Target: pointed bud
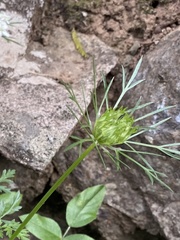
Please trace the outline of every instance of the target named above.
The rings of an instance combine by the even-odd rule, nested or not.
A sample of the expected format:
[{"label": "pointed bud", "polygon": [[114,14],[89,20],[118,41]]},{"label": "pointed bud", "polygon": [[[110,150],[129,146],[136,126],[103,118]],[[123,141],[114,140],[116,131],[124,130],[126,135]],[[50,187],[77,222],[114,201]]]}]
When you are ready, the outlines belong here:
[{"label": "pointed bud", "polygon": [[131,116],[127,113],[126,108],[121,107],[121,108],[116,110],[114,109],[109,109],[104,112],[96,121],[94,126],[93,135],[96,141],[101,145],[109,146],[114,145],[122,144],[123,143],[133,134],[137,132],[138,128],[139,127],[133,127],[134,120],[132,116]]}]

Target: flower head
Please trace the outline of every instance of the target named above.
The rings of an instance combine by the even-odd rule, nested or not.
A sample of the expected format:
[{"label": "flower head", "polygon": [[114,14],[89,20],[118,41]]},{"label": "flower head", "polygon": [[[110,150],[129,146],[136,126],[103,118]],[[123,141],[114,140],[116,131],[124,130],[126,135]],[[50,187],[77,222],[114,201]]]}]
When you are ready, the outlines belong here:
[{"label": "flower head", "polygon": [[94,126],[93,135],[95,139],[99,144],[100,145],[110,146],[124,143],[131,135],[137,132],[138,128],[139,127],[133,127],[134,121],[133,117],[128,114],[126,110],[127,109],[122,107],[119,109],[107,109],[96,121]]}]

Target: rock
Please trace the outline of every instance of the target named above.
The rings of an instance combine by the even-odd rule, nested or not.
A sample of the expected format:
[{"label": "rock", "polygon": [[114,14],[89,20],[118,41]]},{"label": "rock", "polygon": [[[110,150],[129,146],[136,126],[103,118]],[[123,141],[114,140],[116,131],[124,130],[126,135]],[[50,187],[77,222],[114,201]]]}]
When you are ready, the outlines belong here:
[{"label": "rock", "polygon": [[154,29],[154,33],[157,34],[161,33],[162,31],[161,27],[159,26],[161,25],[156,25]]},{"label": "rock", "polygon": [[107,21],[106,26],[107,31],[111,31],[111,32],[115,31],[115,32],[119,31],[120,27],[118,22],[112,19],[111,19]]},{"label": "rock", "polygon": [[[144,83],[141,84],[128,95],[125,103],[132,107],[141,94],[143,102],[154,102],[154,105],[139,113],[137,113],[137,117],[142,115],[155,109],[161,108],[165,106],[170,106],[174,105],[175,107],[153,117],[154,118],[149,118],[143,121],[143,125],[147,126],[167,117],[172,117],[169,121],[158,127],[157,131],[150,131],[144,135],[145,140],[153,144],[163,144],[180,142],[180,126],[179,122],[180,102],[180,97],[179,93],[180,89],[179,81],[180,71],[179,67],[180,61],[179,57],[180,51],[179,40],[180,42],[180,28],[165,37],[157,46],[154,51],[148,54],[143,59],[143,63],[136,79],[145,79]],[[174,193],[172,193],[168,190],[164,189],[157,183],[152,186],[145,177],[141,175],[137,169],[133,170],[133,174],[129,174],[126,172],[129,183],[133,186],[137,186],[143,196],[145,202],[153,217],[152,222],[156,221],[155,232],[161,232],[168,240],[176,240],[180,238],[180,225],[178,220],[179,218],[179,194],[180,190],[179,185],[180,181],[178,168],[180,168],[179,161],[163,156],[163,158],[154,158],[146,157],[149,163],[158,171],[165,173],[169,177],[162,179],[173,189]],[[152,229],[150,229],[150,225],[145,227],[147,231],[153,233]],[[143,178],[143,182],[138,180]],[[138,183],[134,184],[135,180]]]},{"label": "rock", "polygon": [[[91,97],[91,92],[94,86],[93,80],[92,55],[94,57],[97,73],[97,84],[101,79],[101,73],[107,74],[115,65],[117,61],[114,51],[102,42],[94,35],[87,35],[79,34],[79,37],[89,57],[87,59],[83,59],[76,49],[71,37],[71,33],[59,27],[54,30],[49,38],[49,44],[45,47],[38,43],[28,41],[30,22],[26,23],[24,19],[19,13],[7,11],[15,19],[20,20],[23,24],[14,29],[14,38],[24,46],[18,45],[14,43],[8,43],[4,39],[0,39],[1,48],[0,67],[1,72],[0,89],[0,152],[5,159],[8,167],[17,168],[17,183],[25,197],[31,199],[42,192],[53,170],[51,161],[76,126],[77,120],[68,109],[67,105],[71,107],[77,114],[80,118],[80,114],[69,98],[69,95],[62,82],[70,83],[82,105],[82,109],[85,111],[84,101],[82,91],[82,84],[84,91],[86,104],[89,105]],[[1,170],[6,168],[6,164],[1,164]],[[25,181],[24,175],[28,176]],[[9,159],[14,163],[10,164]],[[27,193],[31,190],[31,194]]]},{"label": "rock", "polygon": [[[65,184],[59,189],[66,201],[70,200],[74,194],[90,186],[102,183],[106,184],[107,190],[107,194],[97,220],[99,221],[93,222],[106,240],[112,240],[127,239],[130,233],[134,232],[136,228],[145,230],[153,235],[160,234],[170,240],[180,240],[179,206],[180,208],[180,175],[179,173],[180,163],[176,160],[163,156],[159,158],[146,157],[150,164],[158,171],[165,173],[168,177],[162,179],[173,189],[173,193],[156,182],[152,185],[146,175],[138,168],[130,162],[125,161],[130,165],[131,169],[122,166],[122,171],[117,172],[112,162],[108,159],[105,160],[106,166],[106,170],[95,152],[92,152],[69,177]],[[159,43],[153,51],[144,56],[142,65],[137,79],[146,78],[145,82],[140,84],[137,88],[128,94],[122,104],[129,107],[133,106],[141,94],[143,102],[153,101],[155,105],[136,116],[138,116],[157,108],[164,107],[164,105],[176,105],[177,107],[164,112],[152,119],[146,119],[143,123],[145,126],[162,118],[173,117],[168,122],[164,124],[155,131],[151,131],[145,134],[139,141],[150,141],[155,144],[172,143],[180,141],[180,116],[179,112],[180,106],[179,84],[180,68],[179,70],[180,60],[179,56],[180,50],[180,28],[170,34]],[[53,160],[57,172],[53,172],[51,185],[75,159],[78,155],[77,150],[72,150],[65,153],[59,152]],[[73,135],[82,134],[76,131]]]},{"label": "rock", "polygon": [[[30,23],[30,18],[33,16],[34,12],[37,8],[41,8],[43,6],[44,0],[39,0],[25,1],[21,0],[11,1],[3,0],[0,2],[4,3],[7,9],[13,11],[17,12],[24,16],[24,20],[27,19]],[[23,25],[23,22],[22,23]]]},{"label": "rock", "polygon": [[[146,79],[144,83],[138,86],[131,94],[133,94],[133,99],[129,98],[126,103],[132,106],[141,94],[143,102],[154,102],[154,105],[146,108],[143,113],[141,110],[141,115],[154,109],[162,108],[165,106],[177,106],[168,110],[167,110],[162,113],[157,115],[152,118],[144,120],[143,125],[149,126],[148,125],[167,117],[172,117],[169,121],[158,127],[158,129],[154,131],[150,131],[144,135],[145,139],[153,144],[157,144],[175,143],[180,142],[180,126],[179,122],[180,102],[180,87],[179,83],[180,69],[179,70],[180,60],[179,56],[180,54],[180,28],[165,37],[157,46],[155,50],[144,57],[142,66],[137,77],[139,79]],[[170,240],[176,240],[180,238],[180,224],[178,220],[179,218],[179,196],[180,189],[179,185],[180,181],[178,168],[180,168],[179,161],[163,156],[163,159],[155,158],[155,159],[146,157],[156,170],[164,173],[169,177],[162,179],[173,189],[174,193],[172,193],[168,190],[164,189],[158,184],[152,185],[145,180],[143,175],[144,183],[144,187],[140,181],[138,186],[140,187],[147,205],[150,210],[152,215],[157,223],[156,229],[161,232]],[[137,180],[139,177],[139,173],[136,169],[135,174]],[[133,181],[129,177],[129,181]],[[151,230],[147,228],[148,231]]]},{"label": "rock", "polygon": [[134,41],[133,45],[132,46],[129,50],[129,53],[133,56],[135,56],[136,55],[138,50],[141,46],[139,41]]},{"label": "rock", "polygon": [[125,68],[130,66],[132,63],[132,56],[128,54],[127,54],[124,59],[123,64],[124,69]]},{"label": "rock", "polygon": [[[27,199],[31,200],[41,192],[42,192],[49,176],[52,172],[52,166],[48,166],[43,172],[38,172],[28,168],[21,164],[8,161],[18,158],[19,162],[23,162],[23,158],[28,160],[28,152],[26,143],[29,140],[25,139],[21,139],[21,143],[18,142],[23,135],[23,130],[28,129],[31,136],[36,132],[32,133],[37,129],[32,129],[32,124],[28,125],[31,117],[25,114],[18,112],[19,104],[17,99],[20,92],[18,89],[16,79],[12,77],[17,64],[21,59],[25,58],[31,26],[31,18],[35,11],[35,6],[39,8],[40,6],[37,1],[26,2],[22,1],[1,1],[1,10],[13,21],[18,23],[9,28],[11,36],[21,45],[13,43],[9,43],[0,37],[1,50],[0,61],[0,90],[1,94],[0,101],[0,110],[1,114],[0,119],[0,133],[1,137],[0,144],[1,159],[0,172],[4,169],[16,169],[16,182],[24,195]],[[14,126],[15,120],[13,117],[15,117],[17,121]],[[18,121],[22,123],[23,121],[24,128]],[[24,67],[23,64],[21,70],[24,71]],[[24,156],[20,155],[24,152]],[[21,119],[21,113],[23,119]],[[20,146],[22,142],[23,146]],[[18,113],[20,114],[18,118]]]},{"label": "rock", "polygon": [[147,27],[146,24],[144,20],[140,18],[137,19],[133,21],[128,23],[127,31],[132,34],[134,38],[139,38],[139,39],[143,38],[144,34],[145,31]]}]

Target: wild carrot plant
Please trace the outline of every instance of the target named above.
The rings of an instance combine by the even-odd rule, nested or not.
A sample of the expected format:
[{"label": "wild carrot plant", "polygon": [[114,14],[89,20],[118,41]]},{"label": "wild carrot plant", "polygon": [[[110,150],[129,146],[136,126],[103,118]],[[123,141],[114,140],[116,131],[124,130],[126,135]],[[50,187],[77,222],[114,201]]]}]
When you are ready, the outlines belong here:
[{"label": "wild carrot plant", "polygon": [[[80,121],[78,115],[73,110],[69,108],[71,112],[77,119],[88,138],[80,138],[76,136],[71,137],[76,141],[66,148],[66,151],[71,149],[76,146],[79,146],[81,150],[84,142],[91,144],[84,152],[81,152],[79,157],[74,162],[55,183],[35,207],[30,214],[26,217],[21,225],[13,235],[10,240],[14,240],[17,235],[26,225],[33,216],[51,195],[65,180],[69,175],[81,162],[93,149],[96,149],[102,162],[105,164],[102,153],[107,154],[108,156],[115,164],[118,169],[121,163],[125,164],[121,159],[125,158],[140,167],[149,178],[152,183],[156,180],[161,184],[171,190],[170,187],[165,184],[161,177],[165,176],[165,174],[157,171],[150,165],[146,159],[147,155],[157,156],[160,157],[162,153],[174,158],[180,161],[180,153],[177,149],[180,143],[173,143],[161,145],[154,145],[135,141],[134,138],[148,131],[157,127],[170,119],[169,117],[153,124],[147,127],[139,126],[139,121],[147,118],[164,111],[173,107],[173,106],[164,107],[153,111],[138,118],[133,116],[136,111],[144,108],[152,104],[151,102],[141,104],[141,98],[137,101],[134,107],[129,109],[125,106],[121,106],[120,104],[125,95],[128,91],[144,81],[144,79],[140,80],[135,80],[142,61],[142,57],[137,64],[133,73],[128,82],[126,79],[125,70],[122,66],[122,84],[121,82],[122,91],[114,107],[109,107],[109,101],[108,94],[114,80],[114,77],[108,85],[105,78],[103,78],[104,90],[104,96],[100,104],[98,106],[96,87],[96,79],[94,73],[94,90],[92,94],[92,101],[96,116],[95,123],[90,119],[88,109],[86,109],[86,114],[77,99],[75,93],[70,85],[64,85],[69,93],[71,99],[77,106],[80,112],[83,117],[83,121]],[[135,148],[138,146],[146,147],[147,151],[141,151]],[[158,153],[149,152],[149,149],[155,149],[159,151]],[[107,109],[102,113],[103,106]],[[84,99],[85,104],[84,92],[82,92]],[[132,152],[134,157],[130,156]]]},{"label": "wild carrot plant", "polygon": [[[74,162],[55,183],[39,202],[31,212],[24,220],[11,237],[10,240],[15,239],[26,225],[51,195],[65,180],[70,174],[93,149],[96,149],[98,154],[104,165],[105,163],[102,152],[105,154],[113,161],[117,168],[122,164],[128,165],[121,160],[125,158],[140,167],[149,178],[152,183],[156,180],[161,184],[171,190],[169,186],[167,186],[161,178],[166,174],[159,172],[150,165],[146,159],[147,155],[162,157],[162,153],[178,160],[180,160],[180,152],[178,149],[180,143],[169,143],[161,145],[155,145],[139,142],[134,138],[152,129],[156,129],[157,127],[170,119],[169,117],[146,127],[140,126],[138,122],[159,113],[167,110],[175,106],[169,106],[158,109],[136,118],[134,117],[134,113],[138,110],[142,109],[154,103],[150,102],[141,104],[141,97],[136,103],[133,108],[128,109],[126,106],[121,106],[121,101],[128,91],[132,89],[145,80],[135,80],[142,61],[142,57],[137,64],[131,78],[127,82],[126,77],[125,70],[122,66],[122,81],[121,86],[122,90],[120,95],[114,106],[110,107],[108,95],[114,80],[114,77],[108,85],[105,78],[103,78],[104,90],[104,96],[100,104],[98,106],[96,87],[96,75],[94,70],[94,90],[92,94],[92,100],[95,113],[96,116],[94,121],[89,117],[90,115],[87,108],[84,93],[82,90],[86,112],[83,109],[78,101],[71,85],[64,85],[68,92],[69,92],[70,98],[77,106],[80,112],[83,117],[83,121],[79,120],[79,115],[71,109],[69,108],[70,112],[73,114],[80,124],[82,129],[86,132],[87,138],[80,138],[76,136],[71,137],[76,141],[66,148],[66,151],[71,149],[76,146],[79,146],[80,150],[80,155]],[[10,36],[9,27],[16,23],[3,12],[0,15],[0,36],[9,41],[17,42]],[[85,142],[90,144],[88,148],[83,152],[81,152],[82,147]],[[148,149],[154,149],[159,151],[159,153],[154,153]],[[140,151],[139,147],[146,148],[146,151]],[[103,106],[107,109],[103,112]],[[21,198],[19,194],[19,199]]]}]

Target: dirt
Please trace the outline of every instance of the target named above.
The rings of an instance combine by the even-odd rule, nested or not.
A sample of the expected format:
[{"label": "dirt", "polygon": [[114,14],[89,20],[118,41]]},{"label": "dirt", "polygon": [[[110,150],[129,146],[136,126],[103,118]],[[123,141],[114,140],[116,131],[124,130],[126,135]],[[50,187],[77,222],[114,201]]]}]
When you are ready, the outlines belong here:
[{"label": "dirt", "polygon": [[[39,41],[44,45],[48,45],[49,37],[57,26],[62,26],[70,30],[74,28],[78,31],[88,34],[94,34],[97,36],[108,45],[114,48],[119,58],[119,64],[123,64],[125,67],[132,68],[135,64],[140,56],[153,49],[165,35],[174,30],[180,23],[180,0],[87,0],[47,0],[42,13],[37,12],[42,15],[42,20],[37,25],[36,17],[33,26],[34,31],[32,36],[33,40]],[[116,69],[120,69],[118,65]]]},{"label": "dirt", "polygon": [[[121,68],[120,64],[130,71],[135,65],[140,57],[146,53],[153,50],[163,37],[175,29],[180,25],[180,0],[47,0],[42,11],[40,9],[34,17],[33,32],[31,36],[32,40],[39,42],[44,46],[48,46],[50,37],[52,33],[57,27],[61,26],[71,31],[74,27],[78,33],[79,32],[87,34],[94,34],[97,36],[108,45],[114,48],[119,59],[118,64],[111,74],[117,76]],[[137,230],[133,238],[138,240],[149,239],[159,240],[164,238],[157,236],[151,236],[144,231]],[[42,16],[41,21],[38,21],[40,13]]]}]

